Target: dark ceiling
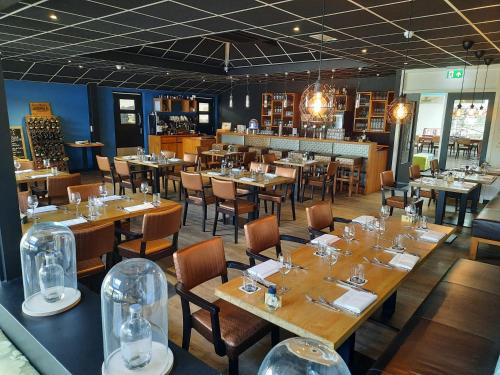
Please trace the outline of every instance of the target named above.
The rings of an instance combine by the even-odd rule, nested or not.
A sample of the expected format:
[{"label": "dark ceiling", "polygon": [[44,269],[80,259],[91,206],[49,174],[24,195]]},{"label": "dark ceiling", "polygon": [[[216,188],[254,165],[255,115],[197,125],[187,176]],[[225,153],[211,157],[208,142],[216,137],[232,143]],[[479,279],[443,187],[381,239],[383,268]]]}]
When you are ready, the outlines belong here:
[{"label": "dark ceiling", "polygon": [[[284,71],[297,80],[308,76],[305,71],[317,69],[321,42],[311,36],[321,33],[322,0],[186,0],[180,1],[124,0],[27,0],[19,2],[0,12],[0,49],[5,78],[15,79],[85,84],[91,82],[109,86],[217,93],[228,87],[230,81],[223,70],[225,42],[231,42],[229,72],[238,83],[246,74],[261,79],[267,71],[272,79],[284,79]],[[465,53],[461,45],[463,39],[475,40],[474,49],[483,49],[487,56],[498,59],[500,48],[500,5],[497,0],[415,0],[410,4],[410,0],[327,0],[324,19],[326,35],[335,39],[326,41],[323,52],[323,70],[331,76],[330,70],[335,68],[335,76],[341,78],[357,75],[371,76],[392,74],[403,66],[405,50],[409,50],[407,68],[443,67],[463,64]],[[411,29],[415,34],[408,44],[404,42],[403,33],[407,28],[411,5],[413,16]],[[117,71],[117,64],[125,67]]]}]

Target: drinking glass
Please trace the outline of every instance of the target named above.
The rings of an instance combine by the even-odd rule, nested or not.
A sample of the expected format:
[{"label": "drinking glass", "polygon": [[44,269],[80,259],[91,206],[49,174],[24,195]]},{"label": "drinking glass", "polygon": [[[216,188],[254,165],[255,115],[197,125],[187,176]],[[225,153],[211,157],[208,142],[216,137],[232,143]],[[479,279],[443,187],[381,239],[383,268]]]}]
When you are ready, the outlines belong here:
[{"label": "drinking glass", "polygon": [[417,215],[417,209],[415,204],[413,203],[411,203],[405,207],[405,213],[408,217],[410,220],[410,224],[409,228],[413,228],[413,223],[414,225],[415,218]]},{"label": "drinking glass", "polygon": [[364,266],[361,264],[355,264],[351,269],[350,281],[356,284],[357,284],[361,285],[365,283],[365,277]]},{"label": "drinking glass", "polygon": [[327,262],[329,270],[328,274],[324,279],[328,281],[334,281],[336,280],[334,276],[333,275],[333,266],[337,263],[338,259],[338,255],[332,250],[330,250],[325,258],[323,259]]},{"label": "drinking glass", "polygon": [[89,216],[91,220],[97,218],[98,214],[98,205],[97,198],[94,196],[90,196],[88,200]]},{"label": "drinking glass", "polygon": [[247,272],[244,272],[243,275],[243,284],[242,286],[243,290],[249,293],[254,293],[256,290],[257,292],[257,287],[255,279]]},{"label": "drinking glass", "polygon": [[50,166],[50,159],[43,159],[43,164],[44,168],[48,169]]},{"label": "drinking glass", "polygon": [[107,188],[105,184],[103,184],[99,186],[99,194],[102,200],[103,205],[106,206],[108,206],[107,205],[104,200],[108,194]]},{"label": "drinking glass", "polygon": [[291,257],[288,253],[288,255],[283,255],[283,254],[279,256],[279,261],[281,264],[280,271],[282,278],[282,284],[280,290],[280,294],[284,294],[290,290],[289,288],[285,286],[285,275],[289,273],[291,271],[292,265],[291,261]]},{"label": "drinking glass", "polygon": [[390,207],[387,205],[382,205],[380,209],[380,217],[384,219],[385,219],[389,218],[390,214]]},{"label": "drinking glass", "polygon": [[426,231],[428,228],[428,220],[426,216],[419,216],[418,225],[418,229],[424,231]]},{"label": "drinking glass", "polygon": [[327,253],[327,242],[322,240],[318,240],[317,243],[317,248],[316,255],[322,257],[326,255]]},{"label": "drinking glass", "polygon": [[347,256],[352,255],[352,251],[350,250],[351,242],[354,240],[355,236],[355,227],[353,223],[348,223],[344,228],[343,237],[346,242],[347,242],[348,246],[344,253]]},{"label": "drinking glass", "polygon": [[70,203],[75,204],[76,206],[76,216],[77,218],[80,217],[79,208],[79,206],[81,202],[81,196],[79,192],[72,192],[70,196]]},{"label": "drinking glass", "polygon": [[56,167],[51,167],[51,174],[55,176],[58,174],[58,168]]},{"label": "drinking glass", "polygon": [[154,207],[159,207],[160,205],[161,200],[160,200],[161,198],[160,193],[155,193],[154,192],[153,197],[152,203]]},{"label": "drinking glass", "polygon": [[19,160],[15,159],[14,162],[14,166],[17,172],[18,170],[19,172],[19,170],[21,167],[21,162],[20,164]]},{"label": "drinking glass", "polygon": [[36,224],[38,219],[39,219],[36,215],[35,210],[37,207],[39,203],[38,201],[38,197],[35,195],[29,195],[27,199],[27,204],[30,209],[31,209],[31,216],[33,219],[35,224]]},{"label": "drinking glass", "polygon": [[229,176],[233,176],[233,163],[230,159],[227,163],[227,167],[229,171],[227,172],[229,172]]},{"label": "drinking glass", "polygon": [[373,222],[374,226],[374,230],[376,233],[377,237],[376,245],[373,246],[373,248],[379,250],[383,248],[380,244],[380,239],[381,235],[385,232],[385,220],[383,219],[375,219]]},{"label": "drinking glass", "polygon": [[140,186],[140,190],[144,195],[144,203],[147,203],[147,194],[149,190],[149,187],[148,182],[144,182],[146,181],[142,182]]},{"label": "drinking glass", "polygon": [[394,237],[393,244],[393,248],[397,250],[403,250],[404,248],[404,235],[402,234],[398,234]]}]

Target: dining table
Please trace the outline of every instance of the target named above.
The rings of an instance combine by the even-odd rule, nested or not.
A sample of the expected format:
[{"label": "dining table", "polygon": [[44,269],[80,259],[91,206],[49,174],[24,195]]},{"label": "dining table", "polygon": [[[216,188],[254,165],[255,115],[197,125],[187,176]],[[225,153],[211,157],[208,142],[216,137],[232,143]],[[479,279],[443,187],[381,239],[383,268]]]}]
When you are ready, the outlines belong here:
[{"label": "dining table", "polygon": [[18,185],[26,183],[27,184],[34,182],[39,182],[46,181],[48,177],[57,176],[67,176],[70,174],[64,171],[58,171],[55,175],[50,168],[45,168],[43,169],[39,169],[31,170],[33,169],[16,171],[15,174],[16,180],[16,184]]},{"label": "dining table", "polygon": [[[348,364],[354,349],[355,334],[359,327],[378,310],[389,303],[389,314],[395,310],[395,298],[397,290],[415,271],[456,229],[429,223],[427,231],[418,231],[415,225],[395,217],[391,217],[386,220],[386,229],[379,239],[383,249],[377,249],[373,247],[377,242],[377,233],[365,229],[361,226],[355,225],[355,239],[350,243],[343,239],[342,235],[344,227],[338,224],[328,242],[329,253],[338,254],[336,263],[332,266],[326,261],[328,257],[317,256],[317,246],[310,243],[301,246],[290,252],[292,269],[283,279],[288,291],[282,295],[282,306],[274,311],[268,309],[264,302],[266,287],[258,284],[259,288],[256,292],[250,294],[241,290],[243,278],[239,276],[217,287],[214,293],[217,297],[272,323],[298,336],[315,339],[333,346]],[[331,309],[332,302],[344,297],[353,290],[374,296],[373,301],[363,310],[356,314],[344,309]],[[418,261],[410,270],[389,265],[402,252],[418,257]],[[351,271],[354,266],[364,268],[364,284],[360,287],[349,286]],[[396,235],[404,236],[404,249],[395,251],[391,245]],[[282,278],[279,271],[265,278],[266,283],[282,285]],[[352,254],[346,256],[346,250],[350,250]],[[327,274],[332,279],[326,280]]]},{"label": "dining table", "polygon": [[277,160],[273,162],[273,164],[293,167],[297,169],[296,192],[296,200],[300,202],[300,197],[303,181],[304,169],[313,167],[315,165],[322,163],[321,161],[313,159],[307,159],[307,160],[296,158],[298,159],[292,158],[283,158]]}]

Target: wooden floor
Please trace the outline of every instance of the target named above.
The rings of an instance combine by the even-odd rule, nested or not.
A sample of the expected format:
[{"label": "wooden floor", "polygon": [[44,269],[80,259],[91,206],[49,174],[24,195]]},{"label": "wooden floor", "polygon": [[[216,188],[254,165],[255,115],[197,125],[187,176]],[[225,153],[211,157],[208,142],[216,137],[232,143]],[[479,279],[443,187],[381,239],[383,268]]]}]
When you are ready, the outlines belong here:
[{"label": "wooden floor", "polygon": [[[370,362],[367,358],[374,360],[381,354],[399,329],[405,324],[423,300],[455,260],[468,255],[470,229],[465,228],[458,232],[458,237],[451,245],[445,244],[434,252],[425,263],[408,278],[398,291],[396,311],[386,326],[374,321],[367,321],[356,334],[356,351],[361,354],[355,358],[363,358],[363,364],[356,364],[353,373],[364,373]],[[334,205],[334,215],[349,218],[353,218],[362,214],[376,214],[380,206],[380,193],[375,193],[368,195],[354,195],[350,198],[340,192]],[[193,330],[190,352],[222,373],[227,373],[227,359],[216,355],[211,344]],[[180,248],[211,237],[211,231],[203,233],[201,229],[202,208],[192,206],[189,211],[187,225],[181,229],[179,242]],[[282,217],[281,232],[307,238],[305,207],[314,203],[309,200],[302,204],[297,204],[297,221],[292,221],[289,203],[284,206]],[[266,337],[257,345],[251,348],[240,357],[240,375],[253,375],[257,373],[259,366],[270,347],[270,338]],[[219,225],[217,234],[224,238],[226,259],[248,263],[248,259],[245,255],[245,243],[243,230],[240,229],[240,244],[234,244],[232,225]],[[169,307],[169,338],[181,346],[182,334],[182,317],[179,297],[175,295],[170,298]],[[500,253],[493,248],[481,248],[479,254],[480,260],[500,265]],[[194,291],[209,300],[214,300],[213,289],[221,280],[217,279],[207,283]],[[168,278],[173,285],[176,281],[167,259],[159,262],[164,269],[169,271]],[[214,210],[209,208],[207,230],[211,229],[214,215]],[[425,203],[424,214],[432,218],[434,214],[433,204],[429,208]],[[171,192],[168,198],[177,199],[177,194]],[[87,179],[96,180],[94,176],[87,176]],[[284,249],[293,248],[285,243]],[[282,337],[291,336],[285,332]],[[396,216],[401,214],[395,211]]]}]

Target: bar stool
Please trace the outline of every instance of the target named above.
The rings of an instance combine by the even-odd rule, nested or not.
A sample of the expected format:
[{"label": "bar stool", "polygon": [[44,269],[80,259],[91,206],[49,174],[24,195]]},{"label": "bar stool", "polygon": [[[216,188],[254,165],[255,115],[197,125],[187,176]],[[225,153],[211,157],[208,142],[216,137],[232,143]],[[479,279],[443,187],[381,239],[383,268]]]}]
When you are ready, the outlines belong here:
[{"label": "bar stool", "polygon": [[363,159],[362,157],[343,155],[335,159],[339,162],[339,171],[338,175],[337,180],[340,184],[340,190],[344,190],[343,189],[344,182],[348,184],[348,196],[351,197],[353,190],[356,194],[359,193],[359,188],[361,176],[362,163]]}]

